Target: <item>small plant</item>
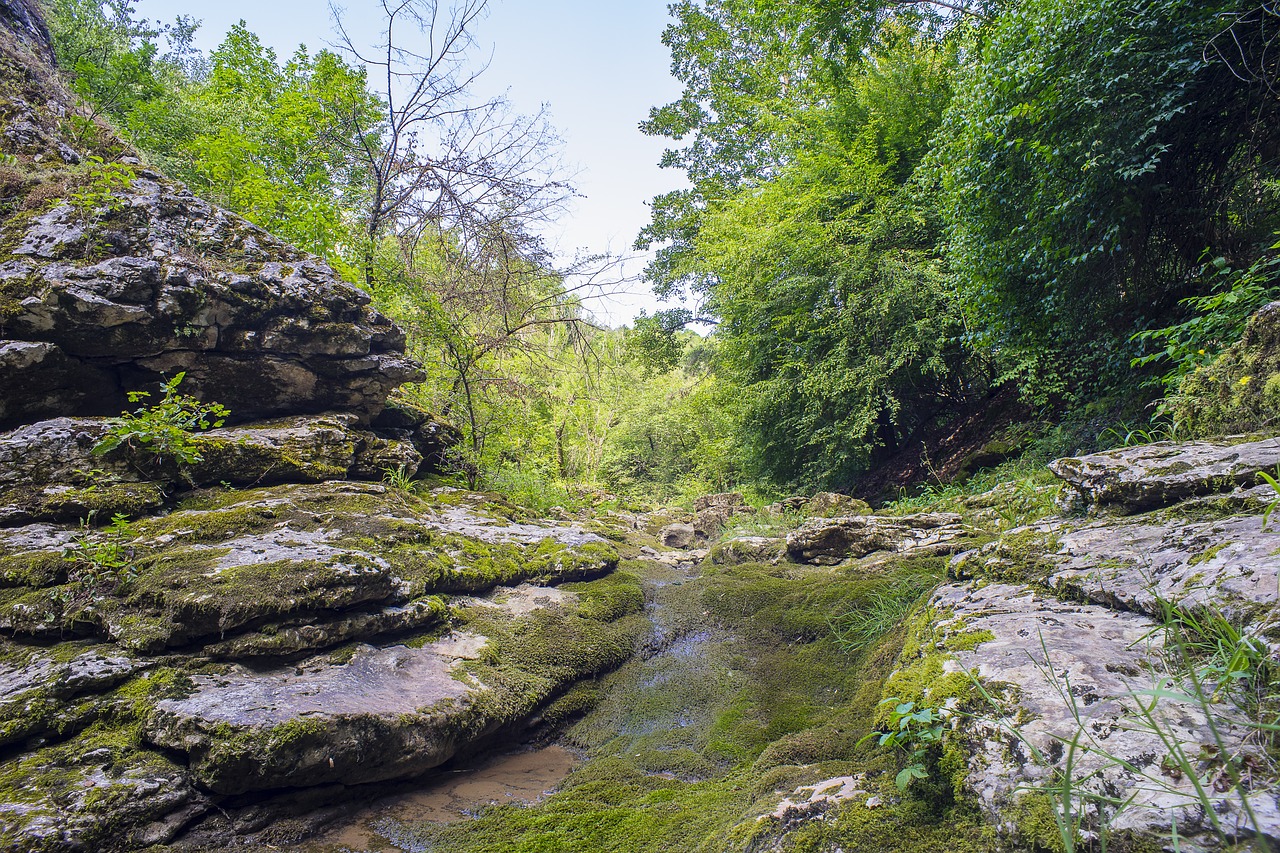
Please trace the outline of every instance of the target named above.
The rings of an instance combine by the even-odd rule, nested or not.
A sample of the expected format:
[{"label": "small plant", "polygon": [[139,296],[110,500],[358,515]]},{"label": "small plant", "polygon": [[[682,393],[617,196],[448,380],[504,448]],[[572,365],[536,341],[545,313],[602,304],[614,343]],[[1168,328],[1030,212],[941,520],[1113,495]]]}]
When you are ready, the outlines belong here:
[{"label": "small plant", "polygon": [[852,654],[870,647],[881,638],[899,626],[923,596],[937,585],[939,576],[927,573],[920,573],[907,576],[872,592],[860,600],[854,608],[828,620],[837,644],[845,651]]},{"label": "small plant", "polygon": [[882,732],[872,732],[860,740],[860,744],[878,735],[878,744],[894,748],[907,754],[907,764],[896,776],[895,783],[899,789],[904,791],[916,780],[928,778],[931,751],[941,743],[946,719],[939,710],[927,707],[917,707],[915,702],[902,702],[896,696],[882,701],[880,705],[892,705],[887,730]]},{"label": "small plant", "polygon": [[1114,427],[1108,427],[1099,434],[1099,442],[1105,448],[1125,448],[1156,443],[1163,441],[1173,441],[1179,439],[1179,431],[1175,422],[1154,420],[1148,427],[1134,427],[1127,423],[1121,423]]},{"label": "small plant", "polygon": [[[126,412],[112,420],[109,432],[93,447],[92,454],[103,455],[123,446],[151,456],[158,462],[167,459],[188,466],[201,461],[202,457],[191,437],[194,432],[222,426],[231,412],[218,403],[203,403],[190,396],[180,394],[177,389],[185,377],[184,371],[161,383],[163,398],[153,405],[139,407],[132,413]],[[130,403],[138,403],[150,397],[150,392],[135,391],[128,394]]]},{"label": "small plant", "polygon": [[403,465],[397,468],[388,468],[384,470],[383,482],[393,489],[405,492],[412,492],[415,488],[415,484],[407,466]]},{"label": "small plant", "polygon": [[135,536],[127,516],[118,513],[113,516],[110,525],[101,532],[91,529],[94,513],[80,522],[81,531],[63,552],[63,558],[72,564],[68,576],[69,582],[77,586],[82,594],[90,593],[103,589],[113,589],[136,574],[132,550],[129,546]]},{"label": "small plant", "polygon": [[1263,518],[1263,529],[1269,527],[1272,515],[1280,508],[1280,464],[1276,468],[1274,476],[1262,471],[1258,472],[1258,476],[1269,486],[1276,495],[1276,499],[1271,501],[1264,511]]}]

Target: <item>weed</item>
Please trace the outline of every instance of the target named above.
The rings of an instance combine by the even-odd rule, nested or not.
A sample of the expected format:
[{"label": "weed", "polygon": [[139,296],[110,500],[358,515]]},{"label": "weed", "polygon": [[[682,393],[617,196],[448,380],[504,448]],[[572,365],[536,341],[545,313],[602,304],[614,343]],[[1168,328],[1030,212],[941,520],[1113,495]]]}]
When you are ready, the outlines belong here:
[{"label": "weed", "polygon": [[1280,507],[1280,464],[1276,468],[1274,476],[1262,471],[1258,472],[1258,477],[1262,479],[1275,493],[1277,497],[1266,508],[1263,515],[1263,525],[1264,529],[1269,526],[1271,517]]},{"label": "weed", "polygon": [[[184,371],[161,383],[163,398],[153,405],[140,407],[132,413],[125,412],[118,418],[112,420],[109,431],[92,449],[94,455],[106,454],[122,446],[147,454],[158,461],[171,460],[181,465],[191,465],[203,459],[191,437],[193,432],[222,426],[231,412],[218,403],[203,403],[192,397],[178,393],[177,389],[185,377]],[[138,403],[151,396],[149,392],[134,391],[127,394],[130,403]]]},{"label": "weed", "polygon": [[407,466],[403,465],[397,468],[388,468],[384,470],[383,482],[393,489],[405,492],[413,492],[416,485],[409,471]]},{"label": "weed", "polygon": [[892,706],[887,731],[870,733],[860,740],[859,744],[878,736],[878,745],[895,748],[907,755],[907,764],[896,776],[895,783],[899,789],[904,791],[916,780],[928,778],[930,764],[934,763],[932,754],[941,743],[946,720],[942,711],[928,707],[919,707],[912,701],[902,702],[896,696],[881,701],[881,705]]},{"label": "weed", "polygon": [[937,578],[927,574],[918,574],[900,578],[883,589],[874,591],[861,600],[855,608],[830,619],[831,628],[837,642],[846,652],[855,653],[866,649],[901,624],[923,595],[937,585]]},{"label": "weed", "polygon": [[103,589],[111,590],[137,573],[130,544],[134,538],[132,527],[126,516],[117,513],[113,516],[110,525],[102,531],[92,530],[93,512],[81,522],[81,531],[63,551],[63,558],[73,565],[67,576],[83,595]]},{"label": "weed", "polygon": [[1103,449],[1124,448],[1150,444],[1163,441],[1174,441],[1180,437],[1180,430],[1175,422],[1169,421],[1153,420],[1147,428],[1133,426],[1123,422],[1114,427],[1109,427],[1101,432],[1098,437],[1098,443]]}]

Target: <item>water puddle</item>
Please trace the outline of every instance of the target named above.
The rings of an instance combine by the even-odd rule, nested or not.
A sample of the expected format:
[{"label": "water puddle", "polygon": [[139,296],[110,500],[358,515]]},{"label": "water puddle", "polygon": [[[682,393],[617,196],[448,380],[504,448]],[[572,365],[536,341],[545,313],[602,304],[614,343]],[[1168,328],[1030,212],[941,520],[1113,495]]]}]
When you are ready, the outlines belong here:
[{"label": "water puddle", "polygon": [[451,772],[418,790],[386,797],[350,816],[314,842],[321,849],[351,851],[355,853],[402,853],[408,849],[393,843],[400,825],[425,821],[445,823],[467,819],[486,806],[513,803],[529,804],[538,801],[562,782],[580,761],[574,754],[558,745],[536,750],[496,756],[475,767]]}]

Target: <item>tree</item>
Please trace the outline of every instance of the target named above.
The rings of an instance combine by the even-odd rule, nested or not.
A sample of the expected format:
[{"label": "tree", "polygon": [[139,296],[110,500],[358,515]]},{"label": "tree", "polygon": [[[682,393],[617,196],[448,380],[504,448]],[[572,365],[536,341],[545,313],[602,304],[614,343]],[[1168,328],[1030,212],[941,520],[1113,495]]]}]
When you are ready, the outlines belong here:
[{"label": "tree", "polygon": [[475,46],[471,28],[485,11],[486,0],[460,0],[447,8],[437,0],[379,0],[384,22],[380,41],[370,50],[356,43],[344,25],[341,8],[332,7],[342,49],[375,75],[381,88],[382,109],[376,117],[360,109],[349,109],[350,137],[357,141],[347,152],[367,174],[368,185],[361,212],[365,278],[370,284],[377,269],[374,261],[380,238],[389,231],[400,233],[433,230],[436,237],[447,232],[454,241],[486,240],[495,229],[513,232],[555,212],[572,191],[566,182],[557,178],[559,141],[544,112],[531,117],[515,115],[504,98],[472,103],[471,87],[484,68],[473,68],[470,55]]},{"label": "tree", "polygon": [[950,254],[986,344],[999,354],[1006,376],[1017,376],[1034,397],[1064,392],[1109,370],[1113,380],[1128,372],[1125,339],[1134,332],[1179,315],[1178,302],[1209,286],[1198,271],[1204,252],[1247,267],[1277,226],[1280,131],[1277,90],[1267,85],[1267,47],[1274,36],[1276,17],[1260,12],[1255,2],[1154,0],[1135,6],[1118,0],[1035,0],[1010,6],[996,19],[984,48],[968,66],[940,137],[937,161],[949,231]]},{"label": "tree", "polygon": [[[695,185],[681,214],[687,228],[668,244],[650,270],[660,294],[690,284],[698,301],[697,314],[715,321],[725,376],[743,393],[737,433],[763,477],[784,486],[842,485],[879,459],[901,448],[920,427],[963,406],[983,386],[966,344],[951,277],[943,258],[938,210],[916,174],[951,96],[951,77],[959,56],[954,23],[941,30],[917,10],[899,17],[869,14],[858,23],[859,51],[795,34],[776,42],[773,24],[756,26],[761,10],[796,23],[798,34],[814,33],[817,17],[797,22],[797,9],[758,3],[714,4],[722,16],[746,15],[722,29],[728,42],[690,58],[678,52],[675,60],[749,76],[770,63],[751,63],[756,39],[788,59],[801,84],[770,88],[755,114],[739,110],[739,120],[770,131],[769,146],[752,145],[756,159],[735,172],[732,142],[732,123],[718,126],[729,114],[714,110],[698,131],[706,145],[685,150],[686,166]],[[652,360],[671,361],[670,334],[695,312],[680,308],[639,322],[638,343]],[[665,224],[669,207],[657,210],[648,237]],[[774,82],[778,68],[769,67],[762,75]],[[705,31],[706,19],[689,12]],[[773,162],[760,161],[762,147]]]}]

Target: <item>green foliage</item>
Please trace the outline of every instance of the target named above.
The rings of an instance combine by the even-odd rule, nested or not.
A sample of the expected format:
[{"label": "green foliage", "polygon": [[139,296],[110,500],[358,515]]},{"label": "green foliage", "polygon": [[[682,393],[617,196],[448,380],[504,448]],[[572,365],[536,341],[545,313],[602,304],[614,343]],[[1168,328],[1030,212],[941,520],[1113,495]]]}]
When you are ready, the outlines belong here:
[{"label": "green foliage", "polygon": [[[678,121],[688,110],[656,110],[647,129],[676,137],[697,126],[699,138],[677,161],[686,169],[701,199],[680,198],[681,214],[659,199],[642,243],[663,236],[671,241],[648,271],[660,294],[687,283],[702,301],[698,315],[716,320],[724,375],[743,391],[739,436],[764,479],[783,486],[839,485],[896,449],[914,430],[964,399],[974,385],[963,344],[963,321],[951,296],[954,287],[939,254],[939,219],[930,199],[912,180],[950,98],[952,70],[958,60],[953,45],[898,21],[884,26],[875,43],[835,78],[831,68],[796,47],[822,38],[797,6],[755,8],[727,3],[680,7],[687,20],[668,34],[678,70],[687,68],[687,99],[704,100],[718,110],[723,97],[732,100],[714,120]],[[678,310],[640,321],[637,338],[654,362],[672,361],[660,338],[694,315]],[[740,81],[767,74],[775,80],[736,100],[693,70],[701,67],[713,81],[722,73]],[[741,144],[758,132],[768,137],[751,162],[733,162]],[[692,37],[709,26],[731,39],[707,42]],[[745,60],[758,47],[783,65]],[[777,84],[777,73],[804,79],[794,90]],[[685,224],[671,230],[666,216]]]},{"label": "green foliage", "polygon": [[1276,495],[1276,499],[1271,502],[1265,510],[1263,517],[1263,524],[1264,528],[1269,525],[1272,516],[1280,507],[1280,466],[1277,466],[1274,477],[1266,472],[1259,472],[1258,476],[1269,486]]},{"label": "green foliage", "polygon": [[[987,33],[976,59],[962,76],[934,156],[949,228],[949,250],[985,344],[999,354],[1003,376],[1020,376],[1029,397],[1040,400],[1104,373],[1119,378],[1124,339],[1135,329],[1171,316],[1195,285],[1187,276],[1203,251],[1243,254],[1275,225],[1275,160],[1268,153],[1277,141],[1276,98],[1265,80],[1242,73],[1239,64],[1256,67],[1272,12],[1245,18],[1253,3],[1157,0],[1136,9],[1122,0],[1038,0],[1004,6]],[[1207,46],[1217,36],[1234,39],[1234,62]]]},{"label": "green foliage", "polygon": [[[109,431],[94,447],[92,452],[96,455],[106,454],[123,446],[159,461],[168,460],[184,466],[200,462],[202,457],[191,438],[193,432],[222,426],[231,412],[219,403],[203,403],[190,396],[179,393],[177,389],[185,377],[185,372],[179,372],[159,385],[164,395],[157,403],[140,407],[131,413],[127,412],[112,420]],[[128,394],[130,403],[138,403],[150,397],[150,392],[135,391]]]},{"label": "green foliage", "polygon": [[1159,380],[1166,393],[1175,392],[1185,377],[1198,367],[1209,363],[1228,347],[1240,340],[1250,317],[1262,306],[1280,297],[1280,242],[1276,242],[1245,271],[1234,270],[1224,257],[1215,258],[1211,264],[1216,282],[1209,294],[1185,298],[1180,303],[1193,314],[1189,320],[1164,328],[1147,330],[1135,334],[1132,340],[1157,347],[1157,351],[1133,358],[1132,367],[1159,364],[1167,369]]},{"label": "green foliage", "polygon": [[929,764],[935,760],[936,749],[941,745],[946,719],[939,710],[928,707],[917,707],[917,703],[911,701],[903,702],[896,696],[883,700],[882,705],[891,707],[886,731],[869,733],[862,742],[876,737],[879,746],[888,746],[905,754],[907,763],[894,779],[898,789],[905,791],[914,781],[929,778]]},{"label": "green foliage", "polygon": [[100,531],[91,528],[92,514],[81,522],[81,531],[63,551],[63,559],[69,563],[68,580],[77,587],[82,596],[102,591],[111,592],[120,584],[136,575],[137,569],[130,544],[135,537],[128,517],[115,513],[108,527]]},{"label": "green foliage", "polygon": [[121,191],[126,190],[132,185],[135,175],[132,166],[120,163],[105,163],[101,157],[93,156],[86,158],[87,179],[66,197],[65,202],[70,205],[81,223],[92,224],[101,216],[118,211],[124,207],[126,202],[120,195]]}]

